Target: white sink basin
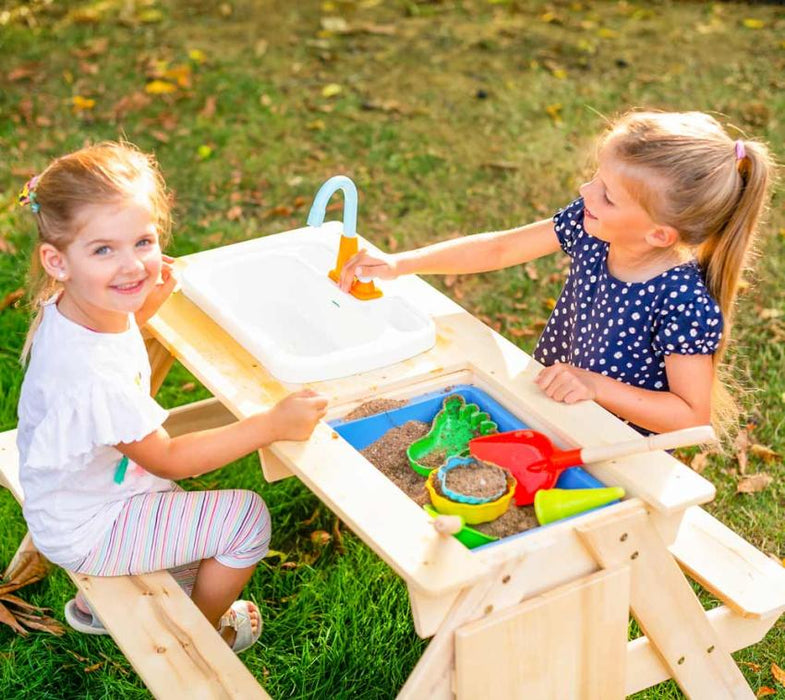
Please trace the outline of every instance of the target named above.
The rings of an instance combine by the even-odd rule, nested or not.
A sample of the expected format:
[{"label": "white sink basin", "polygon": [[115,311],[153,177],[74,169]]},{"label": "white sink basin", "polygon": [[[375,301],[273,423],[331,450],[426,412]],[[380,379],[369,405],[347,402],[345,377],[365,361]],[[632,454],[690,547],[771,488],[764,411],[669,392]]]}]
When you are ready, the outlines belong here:
[{"label": "white sink basin", "polygon": [[313,382],[348,376],[396,363],[429,349],[435,342],[434,322],[405,298],[405,279],[378,284],[385,294],[380,299],[361,301],[341,291],[326,275],[335,265],[341,229],[338,222],[329,222],[317,228],[308,227],[252,240],[200,253],[182,274],[182,290],[266,367],[279,380],[291,383]]}]

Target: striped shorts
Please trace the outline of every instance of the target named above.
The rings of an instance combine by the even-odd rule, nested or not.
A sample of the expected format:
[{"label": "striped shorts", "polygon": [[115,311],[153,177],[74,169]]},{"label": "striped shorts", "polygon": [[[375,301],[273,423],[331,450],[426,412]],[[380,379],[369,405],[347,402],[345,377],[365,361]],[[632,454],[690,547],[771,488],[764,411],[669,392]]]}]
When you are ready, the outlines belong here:
[{"label": "striped shorts", "polygon": [[129,499],[105,537],[73,571],[100,576],[142,574],[164,569],[171,569],[181,586],[190,591],[199,561],[214,557],[219,563],[232,568],[245,568],[257,563],[265,556],[269,548],[271,525],[268,509],[259,495],[248,490],[183,491],[179,487],[172,491],[140,494]]}]

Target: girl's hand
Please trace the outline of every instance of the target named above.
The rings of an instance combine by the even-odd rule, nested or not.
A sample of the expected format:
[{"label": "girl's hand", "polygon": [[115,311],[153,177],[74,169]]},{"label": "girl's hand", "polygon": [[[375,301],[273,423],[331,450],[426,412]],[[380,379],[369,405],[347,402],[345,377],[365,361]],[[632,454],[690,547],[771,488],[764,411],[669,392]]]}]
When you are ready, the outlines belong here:
[{"label": "girl's hand", "polygon": [[316,424],[326,414],[327,399],[313,390],[307,389],[290,394],[275,405],[267,414],[270,424],[273,441],[284,440],[305,440],[309,438]]},{"label": "girl's hand", "polygon": [[173,266],[174,258],[166,255],[162,255],[162,264],[160,272],[160,278],[145,300],[142,306],[135,314],[138,326],[140,327],[153,316],[174,290],[178,281],[173,273]]},{"label": "girl's hand", "polygon": [[535,381],[547,396],[557,401],[572,404],[586,400],[594,400],[597,395],[596,383],[593,378],[595,373],[566,364],[557,362],[541,371]]},{"label": "girl's hand", "polygon": [[385,280],[394,279],[398,276],[396,257],[392,255],[379,254],[374,256],[369,255],[366,250],[362,249],[346,262],[341,272],[339,287],[344,291],[348,292],[355,277],[364,277],[381,279]]}]

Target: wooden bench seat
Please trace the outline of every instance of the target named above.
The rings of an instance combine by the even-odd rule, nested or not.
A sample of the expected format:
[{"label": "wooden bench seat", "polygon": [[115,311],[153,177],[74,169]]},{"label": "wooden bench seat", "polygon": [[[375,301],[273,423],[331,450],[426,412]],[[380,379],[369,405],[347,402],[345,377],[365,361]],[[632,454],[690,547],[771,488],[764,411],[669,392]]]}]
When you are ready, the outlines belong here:
[{"label": "wooden bench seat", "polygon": [[685,510],[675,540],[668,548],[686,573],[738,614],[750,618],[768,618],[774,613],[785,609],[785,568],[767,556],[712,516],[699,506],[692,506]]},{"label": "wooden bench seat", "polygon": [[[154,696],[158,698],[269,698],[241,661],[221,638],[167,571],[137,576],[96,577],[68,572],[70,577],[85,596],[117,644]],[[0,432],[0,485],[7,487],[21,504],[24,496],[19,481],[18,453],[16,446],[16,431]],[[28,534],[18,555],[34,547]]]}]

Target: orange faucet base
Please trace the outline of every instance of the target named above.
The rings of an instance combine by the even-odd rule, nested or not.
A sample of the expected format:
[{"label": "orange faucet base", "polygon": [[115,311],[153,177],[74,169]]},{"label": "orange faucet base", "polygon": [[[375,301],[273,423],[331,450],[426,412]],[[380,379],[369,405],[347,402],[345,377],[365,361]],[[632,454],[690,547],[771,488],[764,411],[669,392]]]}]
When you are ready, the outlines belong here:
[{"label": "orange faucet base", "polygon": [[[335,268],[328,273],[329,278],[338,284],[340,280],[340,274],[347,261],[358,252],[358,239],[355,237],[347,237],[342,235],[340,241],[338,255]],[[383,294],[375,285],[373,281],[364,282],[355,278],[352,283],[349,293],[360,300],[368,300],[381,297]]]}]

